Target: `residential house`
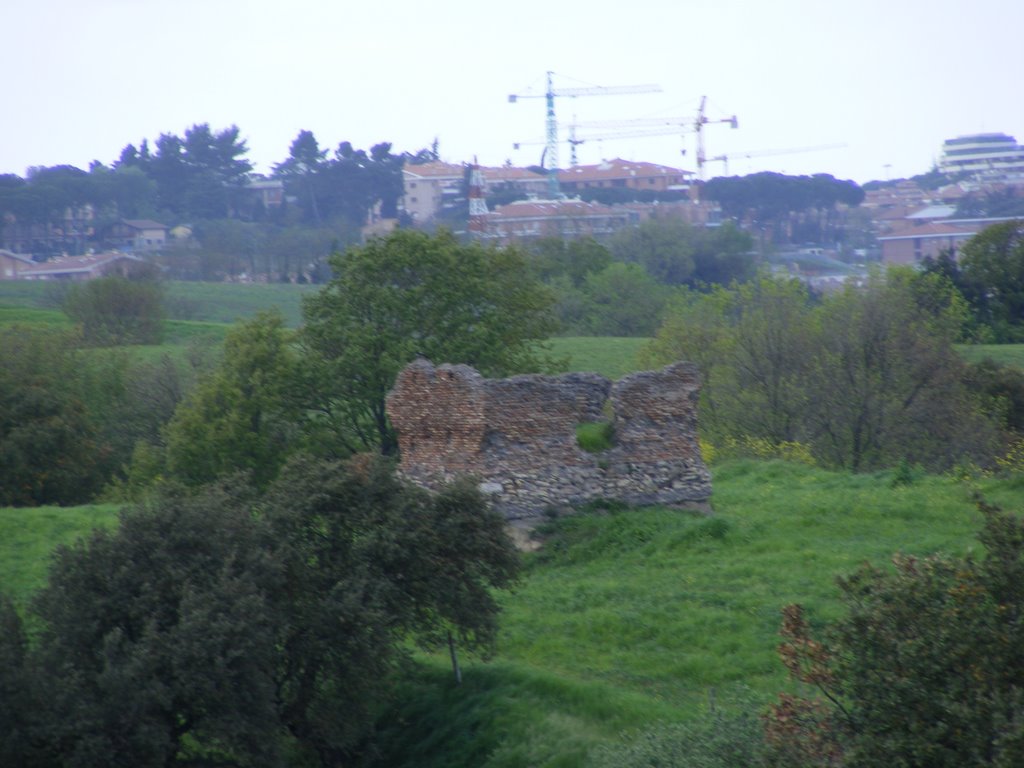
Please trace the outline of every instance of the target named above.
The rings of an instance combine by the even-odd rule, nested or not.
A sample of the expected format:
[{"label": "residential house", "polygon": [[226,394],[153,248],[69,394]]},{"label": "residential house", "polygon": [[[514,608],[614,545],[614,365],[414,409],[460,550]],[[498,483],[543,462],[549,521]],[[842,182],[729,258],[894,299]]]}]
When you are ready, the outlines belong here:
[{"label": "residential house", "polygon": [[546,197],[548,192],[548,181],[546,175],[524,168],[507,165],[496,167],[481,167],[480,169],[484,184],[484,194],[488,196],[496,193],[507,192],[516,192],[531,197]]},{"label": "residential house", "polygon": [[459,199],[463,197],[463,188],[466,171],[464,166],[435,161],[416,165],[406,165],[403,169],[403,195],[398,206],[417,224],[422,224],[430,221],[447,208],[454,206]]},{"label": "residential house", "polygon": [[133,253],[147,253],[161,250],[166,246],[168,226],[155,221],[143,219],[123,219],[111,227],[105,240],[108,246]]}]

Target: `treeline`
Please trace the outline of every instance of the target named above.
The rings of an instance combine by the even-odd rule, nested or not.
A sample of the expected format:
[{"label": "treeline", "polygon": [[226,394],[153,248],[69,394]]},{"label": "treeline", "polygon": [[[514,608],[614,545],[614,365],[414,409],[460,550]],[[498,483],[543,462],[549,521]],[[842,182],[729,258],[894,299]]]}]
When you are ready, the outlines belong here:
[{"label": "treeline", "polygon": [[990,363],[968,365],[954,348],[969,323],[968,307],[951,282],[940,275],[892,269],[872,276],[864,286],[850,287],[831,297],[813,298],[802,283],[764,278],[735,288],[719,288],[707,293],[690,292],[677,298],[646,355],[650,365],[686,358],[699,364],[704,378],[701,408],[701,431],[710,448],[723,454],[768,452],[835,468],[862,471],[905,464],[940,470],[964,463],[988,466],[1021,436],[1024,373]]},{"label": "treeline", "polygon": [[304,453],[335,460],[360,452],[394,453],[396,442],[384,408],[385,398],[399,370],[419,354],[440,361],[468,363],[490,377],[555,368],[542,342],[557,330],[553,294],[535,275],[523,251],[460,244],[451,233],[429,234],[405,230],[332,256],[333,279],[304,303],[302,329],[291,332],[277,314],[262,314],[230,330],[218,359],[205,354],[148,362],[131,357],[123,347],[103,345],[142,341],[160,318],[159,285],[116,278],[99,279],[74,289],[65,299],[65,308],[80,324],[74,333],[8,327],[0,333],[0,486],[0,505],[68,504],[87,501],[104,489],[114,498],[137,498],[168,478],[195,487],[236,472],[249,472],[259,488],[271,483],[288,456]]},{"label": "treeline", "polygon": [[528,247],[534,270],[556,295],[555,309],[564,335],[652,336],[671,297],[682,288],[704,290],[713,285],[747,281],[755,275],[757,267],[750,237],[730,223],[711,229],[693,226],[676,217],[660,216],[616,232],[605,245],[592,239],[565,241],[559,238],[542,239]]},{"label": "treeline", "polygon": [[853,181],[836,179],[828,174],[815,174],[811,176],[792,176],[771,172],[762,172],[740,177],[715,177],[702,186],[702,197],[720,203],[724,214],[751,231],[766,232],[773,243],[841,243],[847,240],[845,209],[858,206],[865,197],[864,190]]},{"label": "treeline", "polygon": [[248,271],[287,279],[306,274],[333,249],[357,240],[372,211],[394,218],[403,187],[402,170],[405,161],[422,162],[429,152],[395,154],[387,141],[362,151],[343,140],[333,152],[321,148],[311,131],[301,131],[282,160],[274,166],[272,178],[283,183],[284,199],[267,207],[258,188],[251,187],[254,176],[245,141],[236,125],[216,132],[207,124],[196,124],[181,134],[163,133],[152,143],[128,144],[113,162],[94,161],[87,171],[68,165],[30,168],[25,178],[12,174],[0,174],[0,247],[5,239],[31,241],[36,258],[64,253],[79,254],[90,248],[103,248],[114,226],[121,219],[154,219],[172,228],[183,224],[196,236],[163,263],[174,275],[188,279],[218,279]]},{"label": "treeline", "polygon": [[[966,339],[1016,332],[1024,318],[1015,315],[1010,278],[998,283],[1008,290],[979,292],[985,303],[973,305],[942,270],[876,272],[865,284],[828,296],[813,295],[802,283],[756,275],[747,237],[733,228],[693,229],[675,219],[654,219],[614,238],[608,248],[593,241],[541,241],[532,251],[461,244],[452,234],[402,230],[331,257],[331,281],[304,302],[302,328],[290,331],[278,315],[261,315],[231,330],[218,358],[196,354],[180,360],[139,361],[114,344],[158,342],[163,325],[159,283],[110,278],[79,286],[65,296],[65,309],[77,324],[78,336],[10,328],[1,334],[3,397],[0,402],[0,503],[22,505],[83,502],[101,491],[132,499],[165,477],[197,486],[238,470],[252,472],[258,484],[270,482],[286,457],[300,451],[333,460],[366,450],[391,454],[397,445],[384,408],[385,397],[401,367],[419,354],[437,361],[468,363],[490,376],[559,368],[541,342],[555,333],[655,336],[644,361],[650,368],[685,358],[700,364],[704,378],[700,426],[708,451],[788,456],[857,472],[904,463],[942,470],[962,461],[991,467],[1024,431],[1024,373],[990,362],[968,365],[953,347]],[[999,224],[965,247],[964,272],[995,242],[1020,255],[1018,230]]]}]

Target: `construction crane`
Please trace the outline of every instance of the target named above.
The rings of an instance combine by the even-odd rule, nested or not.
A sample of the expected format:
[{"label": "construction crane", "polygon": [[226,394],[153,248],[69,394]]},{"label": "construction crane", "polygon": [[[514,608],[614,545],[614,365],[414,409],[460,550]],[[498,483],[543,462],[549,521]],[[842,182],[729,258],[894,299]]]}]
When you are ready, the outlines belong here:
[{"label": "construction crane", "polygon": [[[738,128],[738,119],[736,115],[720,118],[710,118],[706,116],[706,96],[702,96],[696,117],[657,117],[578,123],[574,122],[570,127],[569,142],[572,148],[572,162],[576,165],[576,147],[588,141],[598,141],[679,134],[695,133],[697,137],[697,153],[696,157],[698,178],[703,179],[703,169],[706,162],[703,128],[709,124],[724,123],[734,129]],[[577,135],[577,129],[593,129],[595,128],[623,129],[594,135]]]},{"label": "construction crane", "polygon": [[738,128],[738,121],[736,115],[727,118],[711,119],[705,116],[706,96],[702,96],[697,116],[694,122],[693,130],[696,134],[697,140],[697,158],[696,156],[698,180],[703,181],[703,169],[706,162],[703,130],[706,125],[714,123],[728,123],[732,129]]},{"label": "construction crane", "polygon": [[728,164],[730,157],[747,159],[751,158],[775,156],[839,149],[846,147],[847,144],[835,144],[821,145],[806,147],[772,150],[760,150],[739,152],[735,152],[730,155],[724,154],[707,159],[706,162],[723,162],[723,174],[728,175]]},{"label": "construction crane", "polygon": [[546,98],[546,108],[545,155],[548,169],[547,173],[549,192],[553,199],[560,197],[557,177],[558,167],[558,128],[555,110],[555,97],[569,97],[636,94],[661,92],[660,86],[651,84],[628,86],[593,86],[555,89],[552,82],[553,72],[549,70],[546,74],[546,89],[544,94],[527,93],[521,94],[510,94],[507,99],[511,103],[515,103],[521,98]]}]

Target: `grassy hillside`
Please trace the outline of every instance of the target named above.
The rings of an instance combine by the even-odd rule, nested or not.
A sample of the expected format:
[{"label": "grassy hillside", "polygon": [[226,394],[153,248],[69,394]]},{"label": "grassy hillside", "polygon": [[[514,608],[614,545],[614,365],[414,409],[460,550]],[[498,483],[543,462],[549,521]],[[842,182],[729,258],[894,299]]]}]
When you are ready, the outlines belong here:
[{"label": "grassy hillside", "polygon": [[1024,344],[980,344],[978,345],[958,345],[957,350],[970,362],[977,362],[989,358],[998,363],[1009,366],[1013,366],[1024,369]]},{"label": "grassy hillside", "polygon": [[622,337],[560,337],[550,340],[554,354],[568,359],[568,371],[596,372],[612,379],[617,379],[626,374],[639,369],[636,359],[638,352],[649,339]]},{"label": "grassy hillside", "polygon": [[[463,658],[465,683],[454,687],[446,655],[423,655],[401,690],[394,709],[383,719],[379,743],[384,765],[394,768],[585,766],[590,749],[658,722],[688,719],[706,710],[710,699],[728,709],[736,700],[765,702],[787,684],[775,651],[781,606],[795,601],[806,605],[816,623],[836,616],[840,610],[833,578],[867,561],[884,566],[895,550],[922,555],[940,551],[962,553],[975,546],[979,516],[969,500],[973,485],[947,477],[919,477],[910,485],[894,486],[892,473],[853,476],[778,462],[734,461],[714,467],[714,517],[707,518],[660,508],[592,512],[551,522],[544,532],[544,548],[528,556],[523,580],[514,593],[507,595],[497,657],[489,663]],[[42,582],[48,551],[97,525],[111,525],[117,517],[115,506],[0,510],[0,588],[23,600]],[[1024,480],[988,479],[976,483],[989,499],[1009,509],[1024,509]]]},{"label": "grassy hillside", "polygon": [[[381,741],[388,766],[584,766],[589,749],[660,720],[688,719],[705,710],[711,697],[727,708],[734,700],[766,701],[788,684],[776,654],[781,606],[794,602],[805,604],[816,622],[837,616],[839,609],[834,579],[866,560],[883,566],[896,550],[921,555],[942,551],[963,553],[974,545],[980,518],[969,501],[969,487],[950,478],[925,477],[908,486],[893,487],[891,474],[853,476],[775,462],[741,461],[715,468],[715,518],[702,518],[660,508],[565,518],[553,526],[543,550],[529,557],[526,576],[516,593],[507,598],[498,659],[490,665],[466,664],[464,686],[453,687],[444,657],[433,657],[406,692],[408,699],[389,716]],[[1024,509],[1024,483],[988,480],[982,484],[987,496],[1009,508]]]},{"label": "grassy hillside", "polygon": [[[230,323],[250,317],[257,312],[277,308],[291,327],[297,327],[301,321],[301,296],[317,290],[320,286],[281,284],[247,284],[168,281],[166,285],[166,297],[169,316],[176,319],[222,323]],[[0,308],[18,308],[56,310],[67,284],[39,281],[0,281]]]},{"label": "grassy hillside", "polygon": [[114,526],[117,520],[119,505],[90,505],[77,507],[0,508],[0,591],[10,595],[18,602],[23,602],[45,582],[50,553],[58,544],[69,544],[95,528]]}]

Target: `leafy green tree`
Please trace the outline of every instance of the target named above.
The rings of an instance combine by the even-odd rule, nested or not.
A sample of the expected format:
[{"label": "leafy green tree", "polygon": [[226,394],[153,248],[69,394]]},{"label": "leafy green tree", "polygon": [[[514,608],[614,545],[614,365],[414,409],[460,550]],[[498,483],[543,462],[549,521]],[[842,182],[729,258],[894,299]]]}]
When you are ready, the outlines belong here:
[{"label": "leafy green tree", "polygon": [[0,594],[0,764],[30,767],[38,764],[38,754],[31,735],[33,713],[38,704],[33,699],[33,683],[28,663],[28,642],[23,623],[13,602],[4,595]]},{"label": "leafy green tree", "polygon": [[290,146],[288,159],[274,166],[275,174],[285,180],[296,191],[301,191],[303,199],[308,200],[310,214],[313,222],[319,225],[322,219],[318,202],[317,178],[325,166],[327,150],[321,150],[312,131],[301,130]]},{"label": "leafy green tree", "polygon": [[968,456],[984,461],[996,447],[997,430],[976,397],[964,387],[965,365],[953,346],[962,330],[967,311],[958,292],[942,275],[893,270],[873,277],[864,288],[846,290],[815,305],[801,285],[766,278],[728,290],[718,289],[704,298],[686,293],[673,305],[646,356],[653,365],[685,358],[698,363],[705,378],[702,399],[702,422],[712,438],[743,442],[746,438],[805,443],[824,465],[862,471],[907,461],[944,468]]},{"label": "leafy green tree", "polygon": [[531,246],[531,250],[538,275],[546,282],[559,277],[566,277],[574,287],[579,288],[588,275],[600,272],[611,264],[611,252],[591,237],[570,240],[548,237],[540,239]]},{"label": "leafy green tree", "polygon": [[616,262],[602,270],[586,275],[580,292],[585,299],[584,310],[585,314],[581,324],[589,335],[628,336],[651,336],[658,326],[664,306],[671,292],[670,288],[655,281],[643,268],[636,264]]},{"label": "leafy green tree", "polygon": [[658,282],[673,285],[687,285],[693,287],[747,280],[754,275],[754,262],[750,253],[752,242],[749,236],[730,224],[714,229],[696,228],[680,218],[669,216],[659,216],[646,220],[636,227],[619,230],[610,240],[610,249],[616,260],[641,264]]},{"label": "leafy green tree", "polygon": [[1024,337],[1024,253],[1024,223],[1018,220],[992,225],[970,239],[961,249],[960,266],[964,281],[968,287],[963,293],[971,300],[975,312],[982,321],[990,326],[998,341],[1018,341]]},{"label": "leafy green tree", "polygon": [[897,555],[891,570],[866,565],[839,583],[846,613],[819,637],[811,631],[799,605],[786,608],[780,655],[793,676],[816,689],[818,700],[785,696],[767,719],[767,739],[783,765],[795,764],[865,768],[899,765],[908,768],[1011,767],[1024,762],[1024,721],[1021,692],[1024,682],[1024,621],[1024,527],[1020,519],[979,501],[985,522],[979,537],[986,550],[983,558],[938,555],[923,559]]},{"label": "leafy green tree", "polygon": [[151,153],[144,142],[141,151],[130,145],[125,147],[115,168],[132,167],[141,169],[157,186],[159,206],[180,220],[221,218],[227,215],[234,195],[245,183],[253,166],[244,157],[248,149],[236,125],[216,132],[206,123],[192,125],[181,137],[169,133],[161,134],[155,144],[155,151]]},{"label": "leafy green tree", "polygon": [[[385,463],[365,457],[346,466],[303,458],[292,461],[263,497],[236,479],[192,493],[171,485],[149,503],[125,510],[116,531],[98,530],[88,539],[57,550],[47,584],[32,605],[40,636],[27,657],[9,610],[0,601],[0,626],[13,626],[11,638],[0,638],[0,655],[13,666],[0,670],[0,684],[20,692],[12,672],[21,662],[39,673],[28,687],[25,737],[43,748],[47,765],[182,765],[278,766],[284,763],[330,767],[352,762],[370,733],[375,715],[392,690],[396,672],[408,659],[412,639],[431,645],[452,636],[467,648],[487,653],[493,644],[499,607],[494,591],[512,584],[518,570],[518,554],[504,532],[504,523],[470,482],[433,494],[399,483]],[[7,720],[0,723],[0,748],[24,752]]]},{"label": "leafy green tree", "polygon": [[964,363],[953,347],[966,316],[962,300],[949,283],[932,275],[930,290],[909,272],[891,269],[885,278],[878,276],[863,290],[848,289],[823,305],[818,313],[821,325],[814,363],[806,376],[813,400],[810,405],[816,451],[830,465],[861,471],[908,461],[935,467],[946,467],[966,456],[983,456],[991,448],[992,428],[984,422],[963,386]]},{"label": "leafy green tree", "polygon": [[191,485],[198,485],[237,471],[249,471],[260,486],[269,483],[298,441],[299,414],[290,390],[295,379],[297,361],[281,316],[275,313],[263,313],[231,330],[225,340],[223,361],[218,369],[198,384],[187,400],[178,407],[166,430],[168,469],[172,475]]},{"label": "leafy green tree", "polygon": [[97,428],[83,402],[73,340],[65,334],[37,331],[14,326],[0,330],[0,438],[0,505],[69,504],[86,501],[102,484],[107,449],[98,439]]},{"label": "leafy green tree", "polygon": [[776,242],[836,242],[844,236],[837,209],[840,205],[851,207],[859,205],[864,198],[864,191],[854,181],[838,180],[827,174],[816,174],[812,176],[791,176],[770,172],[763,172],[741,177],[720,177],[710,180],[703,186],[702,193],[705,198],[719,202],[726,215],[753,228],[770,230]]},{"label": "leafy green tree", "polygon": [[486,248],[478,244],[462,245],[447,230],[433,235],[403,229],[330,258],[335,276],[323,290],[304,301],[305,325],[302,332],[311,409],[318,414],[317,421],[342,452],[372,448],[391,454],[397,445],[385,412],[385,398],[401,368],[420,355],[438,362],[467,363],[489,377],[536,370],[546,365],[543,350],[536,345],[555,331],[551,293],[533,277],[526,259],[518,250]]},{"label": "leafy green tree", "polygon": [[154,279],[130,279],[112,276],[92,280],[72,287],[64,297],[61,308],[69,318],[81,327],[83,340],[88,343],[100,346],[131,344],[158,344],[162,340],[164,314],[162,285]]},{"label": "leafy green tree", "polygon": [[280,733],[274,702],[275,631],[267,601],[280,579],[279,567],[264,553],[243,488],[211,490],[191,497],[179,492],[124,514],[117,532],[98,530],[87,540],[57,550],[47,585],[36,599],[35,611],[44,628],[36,654],[47,711],[39,727],[55,764],[86,766],[205,764],[219,756],[249,766],[279,765]]},{"label": "leafy green tree", "polygon": [[638,263],[658,282],[680,286],[691,279],[695,270],[693,232],[692,227],[681,219],[672,217],[657,217],[643,222],[636,227],[621,229],[613,235],[609,243],[612,254],[617,261]]},{"label": "leafy green tree", "polygon": [[362,456],[345,470],[337,464],[300,459],[287,466],[262,508],[285,576],[278,619],[283,632],[278,640],[286,655],[278,669],[282,724],[323,766],[338,765],[364,740],[389,691],[389,680],[406,656],[408,637],[434,647],[452,634],[467,648],[487,653],[494,646],[499,608],[493,589],[510,586],[518,572],[518,556],[504,532],[504,520],[492,511],[472,483],[460,483],[435,496],[398,483],[385,463]]}]

